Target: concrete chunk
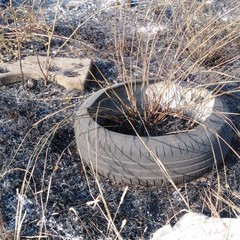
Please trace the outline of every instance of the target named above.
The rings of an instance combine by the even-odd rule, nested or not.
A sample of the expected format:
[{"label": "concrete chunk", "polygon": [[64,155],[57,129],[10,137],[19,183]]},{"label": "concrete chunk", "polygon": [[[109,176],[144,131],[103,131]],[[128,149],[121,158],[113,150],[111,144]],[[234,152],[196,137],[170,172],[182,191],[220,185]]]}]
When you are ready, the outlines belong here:
[{"label": "concrete chunk", "polygon": [[[24,79],[29,78],[39,78],[48,79],[48,81],[55,81],[59,84],[63,86],[67,89],[78,89],[83,90],[87,79],[92,78],[90,73],[92,65],[91,59],[78,59],[59,57],[54,58],[49,60],[49,65],[47,57],[41,56],[29,56],[21,61]],[[12,63],[0,63],[0,86],[3,85],[22,81],[22,76],[20,66],[20,61]]]}]

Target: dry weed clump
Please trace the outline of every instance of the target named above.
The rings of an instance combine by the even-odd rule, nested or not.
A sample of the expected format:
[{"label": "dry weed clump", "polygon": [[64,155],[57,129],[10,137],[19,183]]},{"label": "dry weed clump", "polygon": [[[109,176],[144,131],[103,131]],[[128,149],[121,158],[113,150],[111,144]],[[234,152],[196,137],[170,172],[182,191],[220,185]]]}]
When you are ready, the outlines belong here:
[{"label": "dry weed clump", "polygon": [[177,37],[176,41],[182,45],[181,54],[186,54],[186,58],[190,58],[196,65],[207,67],[212,67],[226,63],[238,57],[240,46],[240,39],[239,34],[240,26],[239,17],[236,15],[240,8],[239,3],[235,1],[229,4],[228,8],[222,12],[218,12],[213,8],[211,4],[207,4],[206,1],[201,2],[191,1],[183,1],[184,3],[177,10],[175,18],[174,27]]},{"label": "dry weed clump", "polygon": [[[239,54],[240,44],[239,33],[240,27],[238,14],[240,7],[238,1],[233,1],[222,8],[208,1],[163,1],[155,6],[150,6],[144,18],[140,19],[139,15],[132,15],[133,19],[128,19],[124,11],[118,15],[114,30],[115,36],[116,62],[120,68],[118,73],[122,74],[121,79],[126,80],[132,79],[136,76],[136,71],[141,72],[143,80],[154,77],[156,78],[167,78],[173,80],[180,80],[185,79],[188,75],[211,68],[216,68],[239,59]],[[130,21],[136,22],[135,26],[130,30],[128,27]],[[159,69],[154,75],[152,69],[154,65]],[[125,23],[121,26],[119,23]],[[130,31],[131,35],[126,32]]]},{"label": "dry weed clump", "polygon": [[[15,8],[11,5],[1,10],[1,15],[0,22],[1,20],[0,29],[0,44],[1,50],[0,54],[2,61],[10,61],[15,60],[20,58],[19,52],[23,55],[36,53],[40,50],[46,49],[48,42],[48,36],[50,31],[50,27],[47,23],[43,21],[43,17],[41,12],[41,8],[37,9],[30,6],[23,5]],[[39,20],[42,19],[42,21]]]}]

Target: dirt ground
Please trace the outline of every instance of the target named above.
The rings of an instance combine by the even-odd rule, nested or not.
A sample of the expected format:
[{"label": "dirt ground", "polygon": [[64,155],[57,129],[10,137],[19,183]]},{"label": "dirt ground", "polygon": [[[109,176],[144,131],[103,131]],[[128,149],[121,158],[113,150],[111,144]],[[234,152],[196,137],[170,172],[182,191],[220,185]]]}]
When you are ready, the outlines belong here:
[{"label": "dirt ground", "polygon": [[[36,80],[28,79],[24,87],[22,83],[13,84],[0,87],[0,161],[1,168],[0,189],[0,211],[5,229],[11,233],[17,232],[16,225],[21,226],[20,234],[22,239],[36,239],[41,234],[43,239],[108,239],[115,239],[116,234],[108,229],[108,222],[104,215],[106,213],[103,202],[91,202],[101,194],[91,171],[82,163],[76,148],[73,125],[75,112],[81,102],[92,92],[98,90],[98,85],[91,83],[85,91],[70,91],[50,81],[46,87],[41,79]],[[187,207],[174,188],[165,186],[160,188],[152,187],[146,188],[135,186],[130,186],[119,209],[118,208],[121,198],[126,186],[113,183],[104,177],[98,176],[101,188],[117,229],[121,230],[122,239],[149,239],[150,235],[160,227],[168,223],[174,223],[187,211]],[[191,210],[205,214],[209,216],[218,214],[222,217],[235,217],[240,213],[224,201],[231,201],[233,205],[240,206],[240,162],[235,154],[229,153],[226,158],[225,166],[219,170],[214,169],[203,177],[189,183],[178,185],[178,189],[187,200]],[[79,38],[69,44],[59,55],[63,56],[78,57],[84,56],[91,57],[96,65],[110,83],[119,81],[119,74],[113,60],[114,53],[112,28],[110,19],[115,17],[114,9],[106,7],[102,12],[97,14],[84,24],[78,31]],[[75,26],[84,21],[101,7],[105,8],[103,1],[84,1],[80,3],[64,1],[60,9],[62,13],[58,20],[55,30],[57,35],[68,36],[73,32],[67,23],[71,22],[71,26]],[[144,0],[126,10],[127,23],[126,28],[132,28],[131,18],[134,14],[147,8]],[[239,102],[239,94],[224,97],[232,112],[240,113]],[[234,134],[232,146],[239,154],[240,139]],[[36,49],[26,44],[23,54],[32,55]],[[62,44],[62,39],[53,41],[52,52]],[[49,21],[54,17],[50,6],[46,11],[46,15]],[[240,120],[237,115],[232,118],[238,130],[240,125]],[[45,50],[43,46],[38,44],[38,54],[44,54]],[[148,18],[145,22],[139,19],[138,26],[148,26]],[[97,80],[102,81],[100,73],[95,69],[94,74]],[[7,61],[12,57],[1,52],[3,60]],[[152,65],[152,72],[158,68],[157,63]],[[122,224],[126,220],[125,226],[121,229]],[[68,21],[62,17],[67,15]],[[221,8],[220,3],[215,8]],[[239,60],[234,64],[240,64]],[[137,70],[136,75],[141,74]]]}]

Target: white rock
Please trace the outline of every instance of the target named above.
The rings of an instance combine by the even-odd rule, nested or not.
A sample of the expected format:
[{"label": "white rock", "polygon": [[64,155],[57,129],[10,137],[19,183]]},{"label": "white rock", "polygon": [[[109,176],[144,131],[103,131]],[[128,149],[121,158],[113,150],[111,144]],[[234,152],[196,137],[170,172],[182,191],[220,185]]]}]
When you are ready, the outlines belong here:
[{"label": "white rock", "polygon": [[181,86],[179,83],[175,83],[170,81],[164,81],[156,83],[151,85],[146,89],[145,93],[149,98],[149,107],[155,106],[157,102],[160,103],[161,107],[166,110],[170,109],[174,109],[178,111],[182,112],[188,116],[193,118],[198,121],[203,122],[209,117],[212,112],[214,106],[215,100],[214,98],[207,89],[186,86],[186,87]]},{"label": "white rock", "polygon": [[172,228],[169,224],[157,230],[152,236],[151,240],[240,240],[240,218],[224,218],[208,217],[204,215],[196,213],[186,213]]}]

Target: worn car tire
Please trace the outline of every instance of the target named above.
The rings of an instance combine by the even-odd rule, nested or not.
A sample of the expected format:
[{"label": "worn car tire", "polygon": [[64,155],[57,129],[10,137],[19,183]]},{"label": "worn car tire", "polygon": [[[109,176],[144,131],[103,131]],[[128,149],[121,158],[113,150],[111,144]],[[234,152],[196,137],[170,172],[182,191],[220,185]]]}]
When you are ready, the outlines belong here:
[{"label": "worn car tire", "polygon": [[[175,183],[186,182],[199,177],[210,170],[215,166],[221,165],[228,151],[232,136],[232,130],[225,118],[219,116],[218,112],[228,113],[229,109],[220,97],[215,98],[213,110],[208,118],[201,124],[196,127],[192,130],[175,134],[152,137],[141,137],[123,134],[108,130],[99,124],[94,120],[94,116],[98,114],[100,119],[105,117],[101,114],[101,109],[105,109],[103,114],[109,114],[117,111],[116,105],[122,104],[117,100],[120,99],[128,104],[128,100],[124,84],[119,84],[108,88],[100,90],[91,95],[77,110],[75,120],[75,134],[77,146],[81,157],[87,164],[92,166],[98,173],[107,177],[114,181],[129,184],[151,186],[155,185],[158,186],[167,182],[165,173],[162,170],[161,163],[171,178]],[[141,83],[137,82],[136,98],[141,102],[142,94]],[[157,163],[155,157],[160,160],[161,164]],[[115,110],[111,112],[111,107]]]}]

